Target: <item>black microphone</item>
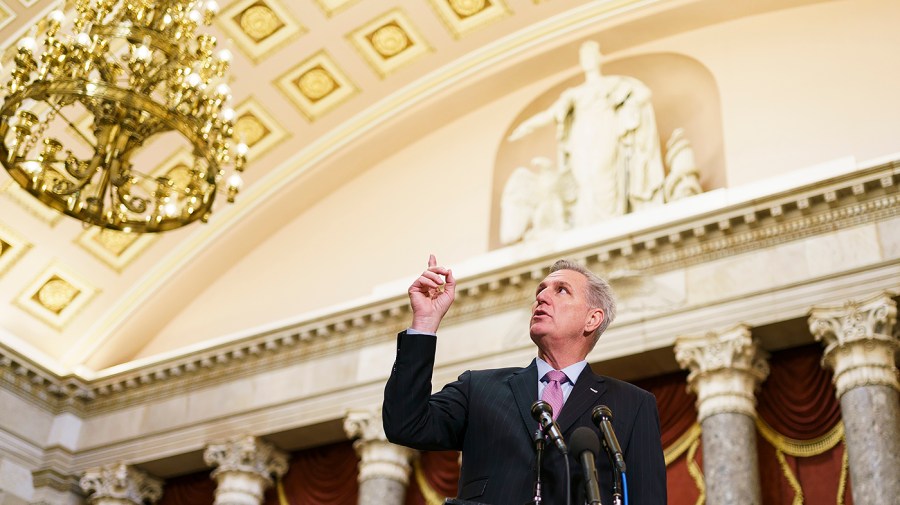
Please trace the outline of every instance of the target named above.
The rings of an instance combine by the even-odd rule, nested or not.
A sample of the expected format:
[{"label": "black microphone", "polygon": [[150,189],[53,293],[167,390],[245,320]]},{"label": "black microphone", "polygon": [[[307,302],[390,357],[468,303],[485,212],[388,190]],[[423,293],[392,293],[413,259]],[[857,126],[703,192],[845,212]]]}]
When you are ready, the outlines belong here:
[{"label": "black microphone", "polygon": [[612,413],[608,406],[602,405],[597,405],[592,412],[592,421],[596,424],[603,435],[603,443],[611,458],[617,470],[622,473],[626,472],[626,468],[621,448],[618,442],[611,423],[612,419]]},{"label": "black microphone", "polygon": [[584,483],[587,503],[591,505],[601,505],[600,493],[597,473],[596,469],[595,460],[599,455],[600,449],[600,442],[598,437],[595,432],[586,426],[581,426],[575,429],[570,439],[570,445],[573,453],[579,455],[585,477]]},{"label": "black microphone", "polygon": [[559,428],[552,417],[553,413],[551,405],[544,401],[539,400],[533,403],[531,410],[532,417],[539,423],[541,427],[547,434],[563,455],[568,454],[568,450]]}]

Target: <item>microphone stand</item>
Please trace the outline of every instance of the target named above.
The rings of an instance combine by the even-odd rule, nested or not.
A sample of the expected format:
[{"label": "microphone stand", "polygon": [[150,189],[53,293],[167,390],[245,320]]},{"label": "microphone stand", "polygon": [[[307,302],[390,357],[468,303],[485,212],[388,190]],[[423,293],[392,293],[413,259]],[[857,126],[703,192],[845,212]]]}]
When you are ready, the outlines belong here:
[{"label": "microphone stand", "polygon": [[[608,455],[612,469],[613,499],[613,505],[623,505],[623,473],[617,467],[611,450],[606,450]],[[604,447],[608,446],[604,443]]]},{"label": "microphone stand", "polygon": [[545,441],[544,433],[541,427],[539,426],[533,436],[534,446],[536,453],[536,477],[534,485],[534,497],[532,501],[528,501],[526,505],[541,505],[543,502],[541,493],[542,485],[541,473],[542,455],[544,449]]}]

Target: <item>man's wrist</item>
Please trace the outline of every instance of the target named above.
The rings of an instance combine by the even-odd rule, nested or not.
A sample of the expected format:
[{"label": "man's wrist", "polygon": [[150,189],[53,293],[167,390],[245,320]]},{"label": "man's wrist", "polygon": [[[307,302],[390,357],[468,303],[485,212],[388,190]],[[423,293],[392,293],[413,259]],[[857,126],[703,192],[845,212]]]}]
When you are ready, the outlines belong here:
[{"label": "man's wrist", "polygon": [[440,321],[436,323],[430,319],[420,319],[414,318],[409,328],[415,330],[420,333],[432,334],[433,336],[437,332]]}]

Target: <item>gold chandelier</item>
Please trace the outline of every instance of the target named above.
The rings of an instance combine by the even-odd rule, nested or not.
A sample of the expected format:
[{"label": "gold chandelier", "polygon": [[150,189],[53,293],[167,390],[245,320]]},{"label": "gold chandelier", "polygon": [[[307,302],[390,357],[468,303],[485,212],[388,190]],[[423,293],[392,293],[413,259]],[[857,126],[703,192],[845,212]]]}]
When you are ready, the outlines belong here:
[{"label": "gold chandelier", "polygon": [[[197,32],[200,25],[209,25],[219,8],[214,1],[170,0],[76,0],[64,11],[54,11],[34,29],[34,34],[19,41],[12,66],[8,64],[4,100],[0,109],[0,161],[16,182],[47,205],[87,223],[121,231],[152,232],[168,230],[209,218],[218,186],[223,185],[231,203],[242,183],[239,173],[244,169],[248,146],[233,141],[235,111],[229,107],[230,90],[225,81],[232,54],[226,49],[216,51],[216,37]],[[191,161],[159,174],[136,166],[158,162],[163,150],[170,148],[180,142],[190,153]]]}]

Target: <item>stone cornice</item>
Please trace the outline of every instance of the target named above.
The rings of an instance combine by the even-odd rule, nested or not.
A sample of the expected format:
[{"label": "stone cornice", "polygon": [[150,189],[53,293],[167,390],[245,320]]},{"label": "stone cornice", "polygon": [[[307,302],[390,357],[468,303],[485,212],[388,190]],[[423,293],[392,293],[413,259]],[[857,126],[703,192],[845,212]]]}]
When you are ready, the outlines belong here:
[{"label": "stone cornice", "polygon": [[[576,230],[560,236],[555,249],[539,251],[524,245],[500,266],[487,268],[462,278],[454,307],[444,325],[451,325],[526,305],[531,298],[535,279],[542,279],[552,258],[570,257],[614,278],[617,272],[660,273],[861,224],[875,222],[900,215],[900,160],[894,160],[791,185],[781,182],[781,189],[767,190],[761,184],[751,190],[714,191],[646,213],[624,216],[621,222],[603,227],[612,230],[593,240],[594,230]],[[405,295],[390,295],[360,306],[323,315],[275,330],[267,331],[215,346],[89,380],[74,374],[59,376],[0,343],[0,384],[52,412],[72,411],[85,417],[240,378],[314,358],[391,340],[410,320]]]}]

